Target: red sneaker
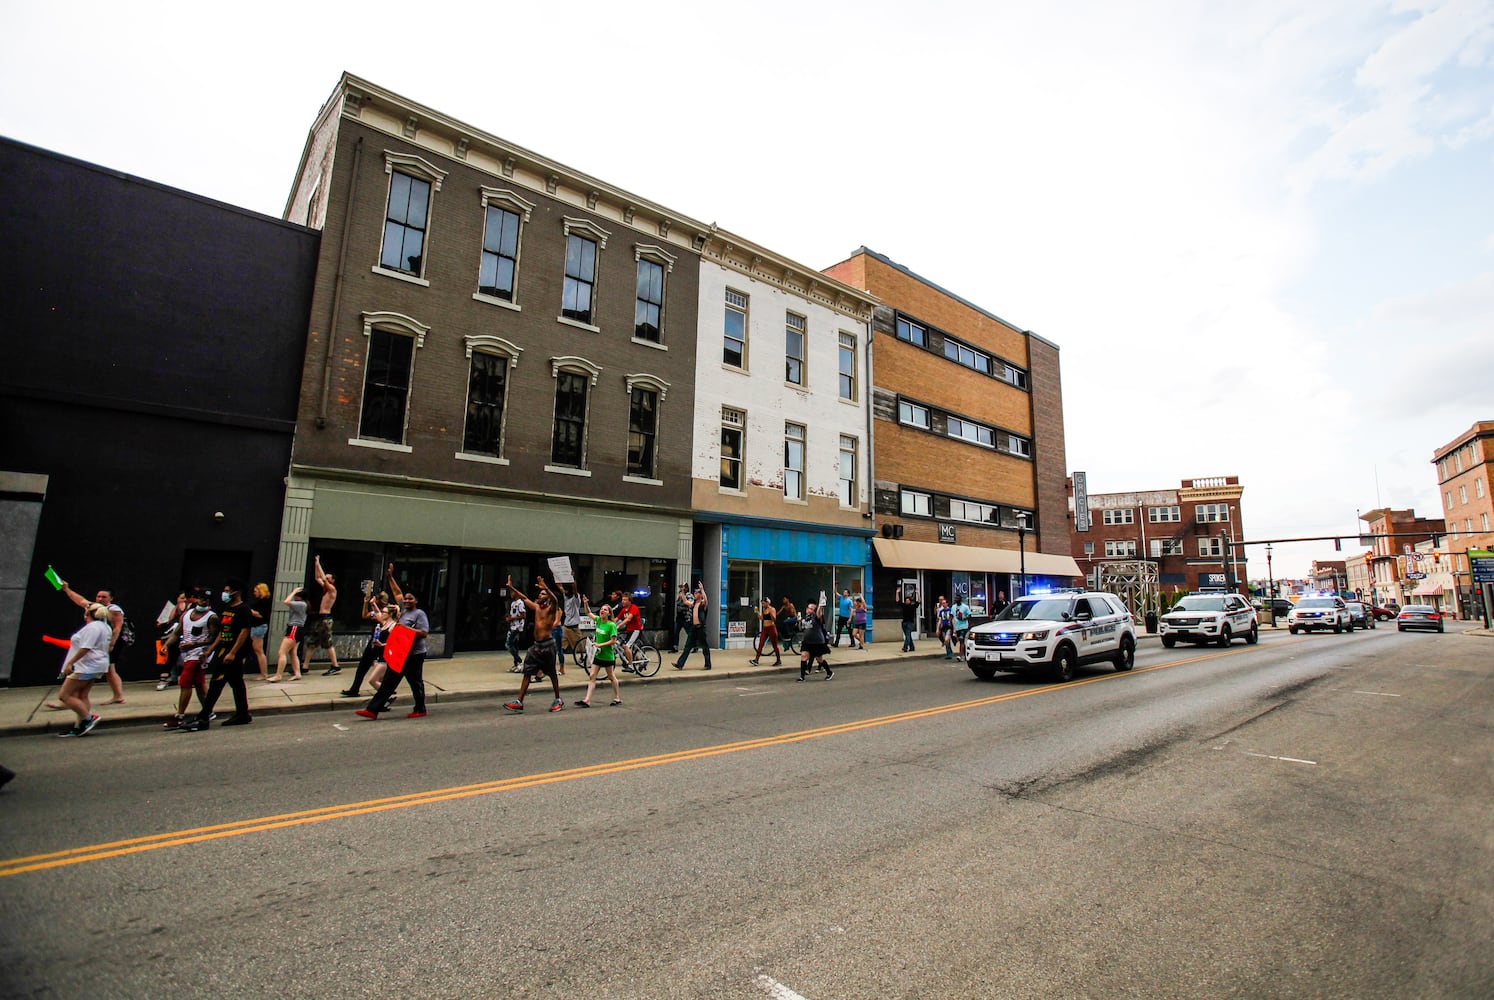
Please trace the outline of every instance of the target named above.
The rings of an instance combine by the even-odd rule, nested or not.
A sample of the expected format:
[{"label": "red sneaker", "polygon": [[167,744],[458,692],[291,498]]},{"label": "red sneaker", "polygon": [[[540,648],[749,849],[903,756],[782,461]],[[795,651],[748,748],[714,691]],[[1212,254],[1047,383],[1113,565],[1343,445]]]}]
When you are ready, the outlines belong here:
[{"label": "red sneaker", "polygon": [[373,720],[378,720],[378,714],[367,709],[359,709],[354,713],[361,717]]},{"label": "red sneaker", "polygon": [[408,714],[406,718],[412,719],[425,718],[427,714],[424,710],[420,711],[413,711]]}]

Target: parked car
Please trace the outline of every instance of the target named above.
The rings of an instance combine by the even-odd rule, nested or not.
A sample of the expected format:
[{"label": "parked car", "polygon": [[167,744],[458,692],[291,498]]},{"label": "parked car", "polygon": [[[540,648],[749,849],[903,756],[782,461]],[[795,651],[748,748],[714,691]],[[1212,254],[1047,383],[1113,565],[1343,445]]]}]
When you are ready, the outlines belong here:
[{"label": "parked car", "polygon": [[1339,596],[1301,597],[1288,616],[1289,631],[1294,635],[1301,631],[1314,631],[1329,628],[1337,634],[1351,627],[1348,608]]},{"label": "parked car", "polygon": [[1375,619],[1379,621],[1389,621],[1396,618],[1399,610],[1397,606],[1390,605],[1386,606],[1371,606]]},{"label": "parked car", "polygon": [[1412,629],[1421,629],[1435,631],[1441,633],[1445,631],[1445,624],[1440,612],[1432,606],[1412,604],[1402,607],[1397,617],[1397,629],[1402,632]]},{"label": "parked car", "polygon": [[1345,602],[1350,613],[1351,628],[1372,629],[1377,627],[1373,608],[1365,603],[1356,601]]}]

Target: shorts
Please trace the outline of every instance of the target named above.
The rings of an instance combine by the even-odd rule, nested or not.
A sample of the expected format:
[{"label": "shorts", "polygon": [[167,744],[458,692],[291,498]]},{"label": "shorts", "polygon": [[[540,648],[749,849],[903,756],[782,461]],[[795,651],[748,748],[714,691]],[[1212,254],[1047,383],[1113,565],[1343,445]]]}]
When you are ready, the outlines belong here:
[{"label": "shorts", "polygon": [[266,638],[268,634],[269,628],[268,624],[251,627],[250,633],[252,638],[262,640]]},{"label": "shorts", "polygon": [[197,684],[205,681],[205,673],[202,660],[183,661],[180,666],[181,671],[178,683],[181,688],[186,689],[195,688]]},{"label": "shorts", "polygon": [[600,658],[594,660],[593,665],[600,674],[615,669],[616,662],[615,657],[604,660]]},{"label": "shorts", "polygon": [[326,617],[320,617],[312,624],[306,642],[311,648],[331,648],[333,643],[331,618]]},{"label": "shorts", "polygon": [[555,648],[553,642],[535,642],[529,649],[524,660],[523,673],[530,676],[536,676],[547,674],[552,677],[556,677],[555,654]]},{"label": "shorts", "polygon": [[630,648],[636,648],[644,631],[640,629],[626,633],[622,644]]},{"label": "shorts", "polygon": [[297,625],[288,625],[284,634],[285,638],[290,639],[294,642],[301,642],[305,628],[304,623]]},{"label": "shorts", "polygon": [[822,658],[830,654],[830,648],[827,644],[820,643],[806,642],[801,645],[801,652],[811,659]]},{"label": "shorts", "polygon": [[95,673],[84,673],[74,670],[70,677],[76,680],[86,682],[96,682],[102,679],[106,676],[107,671]]}]

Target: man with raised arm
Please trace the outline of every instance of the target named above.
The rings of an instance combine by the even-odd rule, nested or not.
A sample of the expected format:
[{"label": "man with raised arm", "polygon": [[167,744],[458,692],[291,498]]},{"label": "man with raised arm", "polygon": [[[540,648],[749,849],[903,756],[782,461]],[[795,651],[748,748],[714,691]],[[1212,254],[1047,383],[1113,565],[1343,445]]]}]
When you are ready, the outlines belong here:
[{"label": "man with raised arm", "polygon": [[308,667],[312,651],[317,648],[326,648],[332,665],[324,672],[324,676],[334,675],[340,672],[333,635],[332,611],[338,594],[334,576],[323,571],[319,555],[314,558],[315,579],[321,589],[320,612],[310,631],[307,646],[306,662]]},{"label": "man with raised arm", "polygon": [[534,628],[535,640],[526,654],[518,699],[504,704],[504,708],[515,713],[524,712],[524,700],[532,679],[548,673],[554,692],[554,699],[549,710],[555,713],[563,708],[555,654],[555,644],[549,637],[562,612],[562,604],[541,576],[536,578],[537,596],[533,601],[516,587],[509,576],[507,583],[509,592],[524,603],[534,615]]}]

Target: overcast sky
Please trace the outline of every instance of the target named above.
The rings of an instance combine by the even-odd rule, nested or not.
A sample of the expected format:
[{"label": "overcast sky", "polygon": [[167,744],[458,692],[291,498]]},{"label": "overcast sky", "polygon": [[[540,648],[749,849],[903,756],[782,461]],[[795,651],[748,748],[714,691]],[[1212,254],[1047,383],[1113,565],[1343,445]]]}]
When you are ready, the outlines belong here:
[{"label": "overcast sky", "polygon": [[[1191,477],[1240,475],[1247,536],[1273,538],[1355,532],[1357,511],[1388,505],[1441,517],[1432,453],[1494,407],[1494,0],[1020,3],[978,0],[621,4],[392,3],[0,3],[0,135],[275,216],[281,215],[309,126],[344,70],[573,167],[821,269],[865,245],[1062,348],[1068,468],[1088,471],[1091,493],[1170,488]],[[1312,558],[1335,558],[1331,543],[1275,547],[1276,575],[1304,574]],[[1265,576],[1264,558],[1251,549],[1251,576]]]}]

